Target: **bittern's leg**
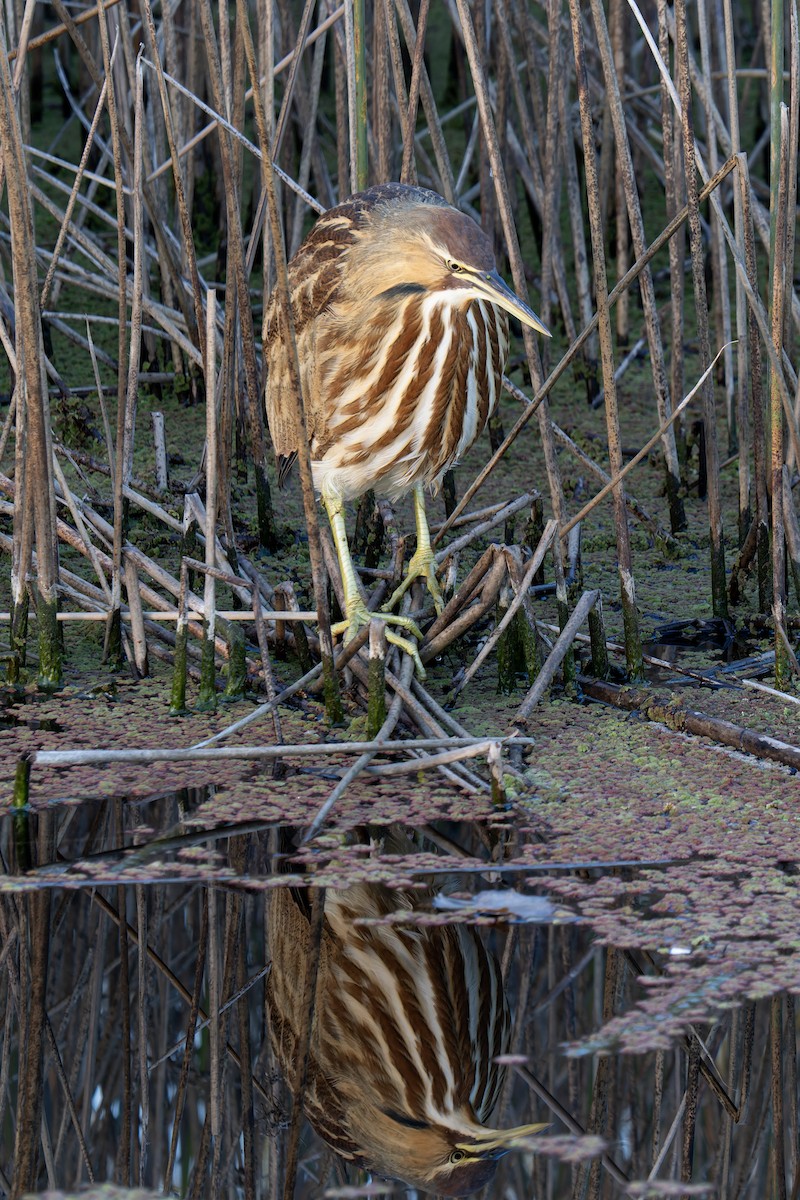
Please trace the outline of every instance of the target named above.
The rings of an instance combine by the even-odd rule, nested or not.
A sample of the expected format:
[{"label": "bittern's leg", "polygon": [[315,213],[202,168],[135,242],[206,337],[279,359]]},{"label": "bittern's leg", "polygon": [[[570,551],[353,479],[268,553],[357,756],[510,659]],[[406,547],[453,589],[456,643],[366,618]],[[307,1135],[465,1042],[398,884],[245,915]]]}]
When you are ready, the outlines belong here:
[{"label": "bittern's leg", "polygon": [[417,534],[417,547],[408,565],[406,577],[383,608],[387,610],[393,607],[408,589],[416,578],[424,577],[438,615],[444,610],[444,600],[436,576],[436,566],[426,514],[423,484],[415,484],[414,489],[414,504]]},{"label": "bittern's leg", "polygon": [[[407,630],[415,637],[422,641],[422,634],[415,622],[409,617],[383,613],[373,613],[368,610],[361,595],[347,540],[343,506],[341,498],[323,493],[322,499],[328,514],[342,576],[344,590],[345,620],[331,628],[334,635],[345,632],[345,642],[351,641],[361,627],[368,624],[374,617],[398,625]],[[387,629],[386,634],[387,640],[411,655],[421,678],[426,676],[416,645],[411,641]]]}]

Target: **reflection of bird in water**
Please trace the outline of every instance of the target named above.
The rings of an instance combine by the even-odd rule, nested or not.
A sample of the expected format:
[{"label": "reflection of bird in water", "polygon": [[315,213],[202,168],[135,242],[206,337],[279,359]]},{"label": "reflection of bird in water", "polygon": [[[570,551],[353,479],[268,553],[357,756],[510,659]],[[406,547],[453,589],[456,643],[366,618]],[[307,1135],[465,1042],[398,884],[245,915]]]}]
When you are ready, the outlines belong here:
[{"label": "reflection of bird in water", "polygon": [[[476,223],[429,190],[389,183],[357,195],[321,216],[289,265],[289,278],[314,481],[329,515],[343,578],[348,637],[369,620],[347,546],[343,504],[373,487],[393,498],[413,489],[418,542],[404,581],[384,608],[391,609],[414,578],[425,577],[439,612],[442,606],[424,504],[424,485],[438,487],[446,470],[473,445],[498,400],[508,347],[508,312],[543,334],[549,333],[534,312],[509,289],[497,271],[491,243]],[[288,390],[287,331],[274,297],[266,318],[267,414],[282,483],[297,455],[298,442]],[[384,619],[415,630],[409,619],[390,615]]]},{"label": "reflection of bird in water", "polygon": [[[512,1139],[541,1131],[541,1124],[500,1131],[484,1127],[501,1089],[502,1071],[493,1060],[506,1050],[510,1021],[498,964],[473,927],[465,925],[423,926],[404,924],[356,925],[357,918],[378,918],[430,904],[431,892],[398,892],[376,884],[326,891],[315,1010],[304,1099],[305,1113],[318,1134],[344,1158],[375,1173],[442,1196],[464,1196],[485,1185],[493,1176],[497,1162]],[[268,900],[268,935],[272,964],[267,990],[273,1048],[286,1076],[292,1079],[303,1017],[303,993],[310,932],[306,893],[276,887]]]}]

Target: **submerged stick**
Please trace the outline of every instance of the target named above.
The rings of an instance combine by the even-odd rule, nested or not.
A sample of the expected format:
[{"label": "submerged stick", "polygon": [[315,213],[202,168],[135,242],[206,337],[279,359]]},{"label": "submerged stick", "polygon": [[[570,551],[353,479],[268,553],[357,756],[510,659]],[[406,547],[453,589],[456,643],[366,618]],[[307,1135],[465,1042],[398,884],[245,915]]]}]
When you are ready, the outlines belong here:
[{"label": "submerged stick", "polygon": [[676,707],[671,697],[663,696],[641,689],[630,688],[596,680],[581,679],[581,685],[585,694],[600,701],[628,711],[637,711],[648,720],[658,722],[677,732],[684,732],[708,738],[738,751],[774,761],[795,769],[800,769],[800,747],[699,711]]}]

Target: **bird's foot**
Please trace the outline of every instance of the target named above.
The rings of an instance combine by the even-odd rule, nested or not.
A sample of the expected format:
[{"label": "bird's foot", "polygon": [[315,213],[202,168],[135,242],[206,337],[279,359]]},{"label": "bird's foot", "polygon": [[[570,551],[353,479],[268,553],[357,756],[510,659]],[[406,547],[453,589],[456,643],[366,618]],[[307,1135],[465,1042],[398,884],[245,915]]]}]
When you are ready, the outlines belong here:
[{"label": "bird's foot", "polygon": [[[410,617],[383,612],[370,612],[359,597],[357,602],[350,602],[346,619],[332,626],[331,632],[335,637],[344,632],[345,645],[351,641],[362,627],[368,625],[374,619],[400,626],[403,630],[407,630],[417,640],[422,641],[423,635],[415,621]],[[419,679],[425,679],[426,672],[419,655],[418,647],[411,639],[387,628],[385,632],[387,641],[408,654],[413,659]]]},{"label": "bird's foot", "polygon": [[444,599],[436,575],[436,564],[433,552],[429,546],[423,549],[417,549],[409,562],[404,579],[389,599],[382,607],[383,613],[394,607],[417,578],[421,578],[425,580],[429,592],[433,599],[437,615],[440,615],[444,608]]}]

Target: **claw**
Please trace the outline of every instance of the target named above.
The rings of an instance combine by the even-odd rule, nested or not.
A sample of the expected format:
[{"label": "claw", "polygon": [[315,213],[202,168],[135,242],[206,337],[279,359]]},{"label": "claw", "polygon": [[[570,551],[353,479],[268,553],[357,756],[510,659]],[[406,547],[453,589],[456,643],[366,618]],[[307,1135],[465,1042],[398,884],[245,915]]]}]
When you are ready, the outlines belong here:
[{"label": "claw", "polygon": [[[345,620],[333,625],[331,631],[334,636],[344,633],[346,644],[353,639],[361,628],[375,618],[396,625],[421,642],[424,636],[415,621],[411,617],[384,612],[374,613],[368,610],[359,590],[359,586],[348,548],[341,499],[323,494],[323,500],[327,509],[341,569],[344,593]],[[419,678],[424,679],[426,674],[417,647],[411,639],[387,629],[386,633],[387,641],[412,656]]]},{"label": "claw", "polygon": [[382,611],[386,612],[395,606],[417,578],[424,579],[428,590],[434,602],[437,615],[440,615],[444,608],[444,599],[437,579],[435,559],[431,548],[416,551],[409,562],[405,578],[398,587],[387,602],[382,607]]},{"label": "claw", "polygon": [[[378,619],[398,626],[407,631],[415,638],[422,642],[423,635],[415,621],[409,617],[383,612],[370,612],[360,599],[351,603],[346,619],[331,626],[332,636],[344,635],[345,644],[351,641],[362,627],[369,624],[372,619]],[[410,655],[414,661],[419,678],[424,679],[426,675],[417,647],[414,642],[387,628],[386,633],[387,641]]]},{"label": "claw", "polygon": [[416,579],[421,578],[425,580],[429,592],[433,599],[437,614],[440,615],[444,608],[444,599],[436,575],[436,565],[430,537],[425,508],[424,493],[422,486],[418,483],[414,489],[414,502],[417,532],[417,548],[408,565],[406,576],[390,598],[382,607],[382,611],[386,612],[395,606]]}]

